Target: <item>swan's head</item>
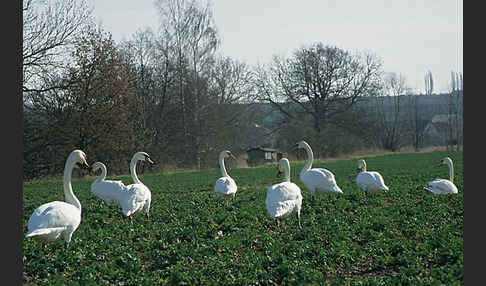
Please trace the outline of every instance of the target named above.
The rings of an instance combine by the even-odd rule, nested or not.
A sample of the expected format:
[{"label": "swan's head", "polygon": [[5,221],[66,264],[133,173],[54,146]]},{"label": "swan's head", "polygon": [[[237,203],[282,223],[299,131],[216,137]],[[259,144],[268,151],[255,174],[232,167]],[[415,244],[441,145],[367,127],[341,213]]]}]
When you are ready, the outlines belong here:
[{"label": "swan's head", "polygon": [[227,150],[224,150],[220,152],[220,156],[222,156],[222,158],[231,158],[235,160],[236,160],[236,158],[231,152]]},{"label": "swan's head", "polygon": [[135,153],[132,159],[133,160],[141,161],[145,161],[151,164],[154,164],[154,162],[146,152],[139,152]]},{"label": "swan's head", "polygon": [[93,172],[97,171],[98,169],[103,168],[101,167],[105,165],[101,162],[96,162],[92,164],[90,168],[90,171]]},{"label": "swan's head", "polygon": [[86,158],[87,160],[87,155],[81,150],[75,150],[73,151],[72,151],[69,157],[69,160],[75,164],[73,165],[77,168],[80,168],[89,169],[89,165],[87,163]]},{"label": "swan's head", "polygon": [[293,146],[293,149],[306,149],[310,146],[309,145],[308,143],[304,141],[301,141],[297,143]]},{"label": "swan's head", "polygon": [[358,161],[357,171],[360,172],[366,170],[366,163],[364,159],[362,159]]},{"label": "swan's head", "polygon": [[446,158],[442,158],[440,161],[439,166],[442,165],[452,165],[452,159],[449,157],[444,157]]},{"label": "swan's head", "polygon": [[277,168],[277,175],[275,176],[279,177],[283,172],[284,174],[285,168],[290,168],[290,164],[288,159],[286,158],[281,158],[279,161]]}]

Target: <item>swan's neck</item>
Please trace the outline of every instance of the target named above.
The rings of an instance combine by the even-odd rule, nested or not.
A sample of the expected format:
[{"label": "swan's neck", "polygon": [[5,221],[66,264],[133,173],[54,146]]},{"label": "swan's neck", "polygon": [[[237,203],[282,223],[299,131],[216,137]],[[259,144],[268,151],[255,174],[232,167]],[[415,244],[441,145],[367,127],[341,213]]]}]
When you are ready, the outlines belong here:
[{"label": "swan's neck", "polygon": [[304,147],[307,153],[308,159],[307,157],[307,161],[303,168],[301,172],[304,172],[310,170],[312,166],[313,160],[313,152],[310,146],[308,145],[304,145]]},{"label": "swan's neck", "polygon": [[284,167],[284,177],[283,182],[290,182],[290,166],[289,164],[285,164]]},{"label": "swan's neck", "polygon": [[81,211],[81,206],[80,202],[74,194],[73,191],[71,183],[72,173],[72,172],[74,168],[74,164],[70,161],[68,161],[65,166],[63,182],[64,188],[65,201],[73,205]]},{"label": "swan's neck", "polygon": [[366,163],[365,162],[362,166],[362,172],[366,172],[367,171],[366,167]]},{"label": "swan's neck", "polygon": [[229,177],[225,167],[224,159],[224,155],[220,155],[219,158],[219,164],[221,172],[223,177]]},{"label": "swan's neck", "polygon": [[452,183],[453,181],[454,176],[453,171],[453,166],[452,162],[448,162],[449,170],[449,178]]},{"label": "swan's neck", "polygon": [[105,165],[101,165],[101,174],[95,181],[95,183],[98,183],[105,180],[107,172],[106,166]]},{"label": "swan's neck", "polygon": [[136,173],[136,167],[138,160],[136,158],[132,158],[130,165],[130,173],[132,178],[135,184],[136,183],[142,183],[139,179]]}]

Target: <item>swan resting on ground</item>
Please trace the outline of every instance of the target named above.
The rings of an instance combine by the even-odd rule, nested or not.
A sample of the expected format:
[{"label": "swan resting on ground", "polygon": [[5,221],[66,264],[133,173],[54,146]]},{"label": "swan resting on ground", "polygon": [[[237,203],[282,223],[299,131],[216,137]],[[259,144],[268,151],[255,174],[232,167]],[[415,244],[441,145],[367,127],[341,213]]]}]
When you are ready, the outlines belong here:
[{"label": "swan resting on ground", "polygon": [[453,174],[453,163],[451,158],[447,157],[446,157],[442,159],[441,158],[439,165],[439,166],[444,165],[448,165],[449,167],[449,180],[445,179],[436,179],[428,183],[428,187],[425,187],[424,189],[434,194],[457,194],[458,190],[456,186],[454,185],[453,180],[454,175]]},{"label": "swan resting on ground", "polygon": [[220,152],[218,160],[222,176],[222,177],[218,178],[214,186],[214,190],[218,195],[226,197],[232,197],[233,202],[237,191],[237,186],[233,178],[229,176],[226,170],[224,160],[226,158],[231,158],[236,160],[235,156],[228,150],[224,150]]},{"label": "swan resting on ground", "polygon": [[91,189],[92,193],[103,200],[108,206],[113,205],[120,205],[119,200],[121,196],[120,192],[126,192],[126,186],[120,181],[109,180],[105,180],[107,172],[106,166],[101,162],[95,162],[91,167],[92,172],[102,169],[101,174],[91,185]]},{"label": "swan resting on ground", "polygon": [[301,189],[294,183],[290,182],[290,164],[287,158],[283,158],[279,160],[277,176],[284,172],[284,179],[282,183],[275,184],[268,188],[266,199],[266,208],[270,217],[275,218],[278,225],[278,219],[289,215],[295,211],[297,216],[299,228],[302,228],[300,221],[300,214],[302,203]]},{"label": "swan resting on ground", "polygon": [[308,143],[304,141],[300,141],[292,147],[295,149],[305,149],[307,153],[308,158],[306,163],[300,173],[300,179],[309,190],[313,198],[316,191],[321,192],[327,192],[342,193],[342,191],[337,184],[335,178],[334,174],[328,170],[323,168],[312,168],[313,158],[313,153],[311,148]]},{"label": "swan resting on ground", "polygon": [[366,161],[362,159],[358,161],[358,165],[357,170],[359,173],[356,178],[356,182],[359,187],[364,190],[366,194],[371,193],[375,193],[381,191],[388,191],[389,189],[385,184],[383,178],[379,172],[373,171],[366,171]]},{"label": "swan resting on ground", "polygon": [[64,172],[63,183],[65,202],[61,201],[55,201],[43,204],[34,210],[28,222],[28,231],[25,237],[32,237],[37,240],[42,241],[52,242],[56,240],[62,235],[68,249],[73,233],[78,227],[81,221],[81,206],[80,202],[74,194],[71,183],[72,172],[74,168],[79,168],[81,166],[85,168],[90,168],[86,161],[86,154],[80,150],[73,150],[66,160]]},{"label": "swan resting on ground", "polygon": [[150,189],[141,182],[138,177],[136,173],[136,165],[138,161],[145,161],[151,164],[155,164],[150,157],[146,152],[136,152],[133,156],[131,160],[130,167],[130,171],[134,184],[126,185],[126,192],[119,201],[122,211],[125,216],[130,217],[136,213],[140,211],[145,211],[148,219],[150,216],[149,214],[151,202],[151,193]]}]

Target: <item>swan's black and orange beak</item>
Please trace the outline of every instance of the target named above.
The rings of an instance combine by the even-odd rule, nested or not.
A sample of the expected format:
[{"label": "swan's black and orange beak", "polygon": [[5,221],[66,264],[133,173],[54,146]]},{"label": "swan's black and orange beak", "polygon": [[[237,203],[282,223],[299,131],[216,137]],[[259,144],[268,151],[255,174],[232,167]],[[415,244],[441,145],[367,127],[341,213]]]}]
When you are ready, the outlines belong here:
[{"label": "swan's black and orange beak", "polygon": [[296,150],[299,149],[299,144],[298,143],[292,146],[292,150]]},{"label": "swan's black and orange beak", "polygon": [[235,156],[231,153],[227,154],[229,155],[229,157],[235,160],[237,160]]},{"label": "swan's black and orange beak", "polygon": [[149,162],[150,164],[154,164],[154,160],[153,162],[152,159],[148,156],[146,156],[145,159],[145,161]]}]

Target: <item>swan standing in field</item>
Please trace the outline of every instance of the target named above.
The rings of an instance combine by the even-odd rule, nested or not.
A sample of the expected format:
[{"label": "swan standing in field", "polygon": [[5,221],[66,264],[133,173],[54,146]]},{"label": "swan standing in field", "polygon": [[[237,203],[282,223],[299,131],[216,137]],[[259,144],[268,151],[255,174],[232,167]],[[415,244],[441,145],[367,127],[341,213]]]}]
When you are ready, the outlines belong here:
[{"label": "swan standing in field", "polygon": [[290,164],[287,158],[283,158],[279,160],[277,176],[279,176],[283,170],[284,174],[284,178],[283,182],[271,186],[267,191],[266,202],[266,208],[270,216],[276,220],[278,226],[279,218],[288,216],[294,211],[296,212],[299,228],[302,228],[300,221],[300,214],[302,203],[302,197],[300,188],[294,183],[290,182]]},{"label": "swan standing in field", "polygon": [[91,189],[92,193],[103,200],[108,206],[113,205],[120,205],[119,200],[121,196],[120,192],[126,192],[126,186],[120,181],[109,180],[105,180],[107,172],[106,166],[101,162],[96,162],[91,166],[91,170],[94,172],[101,168],[101,174],[91,185]]},{"label": "swan standing in field", "polygon": [[436,179],[428,183],[429,187],[425,187],[424,189],[434,194],[454,194],[458,193],[457,187],[454,185],[453,180],[454,175],[453,174],[453,163],[451,158],[447,157],[446,157],[442,159],[441,158],[439,165],[439,166],[444,165],[448,165],[449,167],[449,180],[445,179]]},{"label": "swan standing in field", "polygon": [[138,161],[145,161],[151,164],[154,164],[149,155],[145,152],[138,152],[133,155],[131,160],[130,167],[130,171],[134,184],[126,185],[126,193],[124,193],[122,199],[121,197],[119,201],[122,211],[125,216],[130,217],[137,212],[144,210],[148,218],[150,217],[149,213],[150,209],[151,199],[151,192],[148,187],[143,184],[139,179],[136,173],[136,165]]},{"label": "swan standing in field", "polygon": [[237,191],[237,186],[234,180],[228,174],[225,167],[224,158],[231,158],[237,160],[231,152],[227,150],[222,150],[219,155],[219,164],[222,175],[216,182],[214,187],[214,191],[219,195],[227,197],[232,197],[233,202]]},{"label": "swan standing in field", "polygon": [[32,237],[37,240],[52,242],[59,238],[62,234],[66,243],[66,248],[68,248],[72,235],[79,225],[81,221],[81,206],[80,202],[74,194],[71,183],[72,170],[80,165],[83,167],[90,168],[86,161],[86,154],[80,150],[74,150],[69,155],[65,164],[63,183],[65,202],[61,201],[55,201],[43,204],[34,210],[28,222],[28,231],[25,237]]},{"label": "swan standing in field", "polygon": [[375,193],[381,191],[388,191],[389,189],[385,184],[383,178],[379,172],[373,171],[366,171],[366,163],[364,159],[358,160],[358,165],[357,170],[359,173],[356,178],[356,182],[359,187],[364,190],[366,194],[371,193]]},{"label": "swan standing in field", "polygon": [[300,173],[300,179],[304,184],[310,191],[313,198],[316,191],[321,192],[329,192],[342,193],[342,191],[337,184],[335,178],[334,174],[328,170],[323,168],[312,168],[313,158],[313,153],[311,148],[309,144],[304,141],[300,141],[292,147],[295,149],[305,149],[307,153],[308,158],[306,163]]}]

